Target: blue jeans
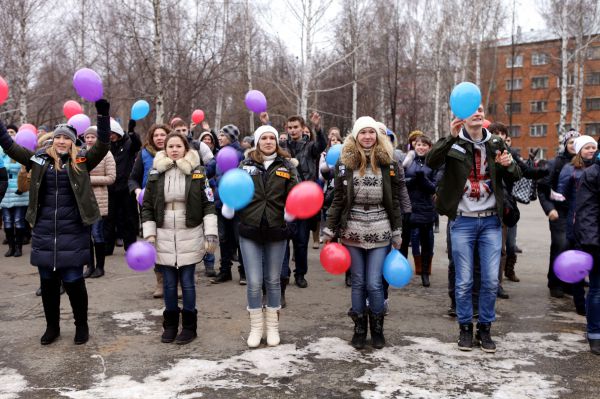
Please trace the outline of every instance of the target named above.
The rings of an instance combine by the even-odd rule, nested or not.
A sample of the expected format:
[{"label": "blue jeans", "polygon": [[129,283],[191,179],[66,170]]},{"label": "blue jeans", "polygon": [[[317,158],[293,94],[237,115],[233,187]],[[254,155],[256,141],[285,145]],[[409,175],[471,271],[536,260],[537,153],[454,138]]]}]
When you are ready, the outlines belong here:
[{"label": "blue jeans", "polygon": [[215,259],[215,255],[212,253],[210,253],[206,252],[203,258],[203,261],[206,268],[214,268]]},{"label": "blue jeans", "polygon": [[308,245],[310,234],[309,220],[299,220],[294,223],[296,223],[296,231],[293,240],[292,239],[294,249],[295,265],[294,276],[303,276],[307,273],[308,267]]},{"label": "blue jeans", "polygon": [[[9,230],[14,228],[18,229],[22,229],[26,228],[25,216],[28,206],[16,206],[9,208],[2,208],[2,216],[3,224],[4,228]],[[27,193],[22,195],[28,195]]]},{"label": "blue jeans", "polygon": [[94,243],[97,244],[104,243],[104,221],[103,219],[94,223],[91,228],[91,232]]},{"label": "blue jeans", "polygon": [[67,283],[71,283],[83,278],[83,266],[78,266],[76,267],[58,268],[55,272],[52,268],[42,267],[38,267],[39,274],[41,279],[53,279],[59,277],[62,281]]},{"label": "blue jeans", "polygon": [[506,246],[506,256],[508,257],[517,255],[516,254],[516,245],[517,229],[517,225],[516,225],[512,227],[507,227]]},{"label": "blue jeans", "polygon": [[195,270],[195,265],[181,266],[178,268],[171,266],[157,265],[159,271],[163,273],[164,303],[167,311],[174,311],[178,310],[178,296],[177,291],[178,283],[181,283],[183,300],[183,309],[192,312],[196,309],[196,297],[194,276]]},{"label": "blue jeans", "polygon": [[502,245],[502,229],[500,220],[497,215],[479,218],[458,216],[451,224],[452,255],[456,270],[456,281],[455,294],[457,310],[457,317],[460,324],[472,323],[473,310],[472,297],[474,261],[474,249],[476,244],[478,248],[481,272],[481,283],[479,295],[479,323],[490,323],[495,321],[495,305],[498,287],[498,274]]},{"label": "blue jeans", "polygon": [[240,246],[242,254],[245,260],[244,266],[247,280],[247,292],[248,310],[262,308],[262,289],[263,281],[266,287],[267,307],[279,309],[281,306],[281,296],[280,277],[283,258],[286,250],[286,240],[272,242],[262,243],[240,236]]},{"label": "blue jeans", "polygon": [[595,259],[593,268],[589,276],[589,285],[590,285],[587,297],[587,304],[586,308],[587,320],[587,333],[588,339],[600,339],[600,259]]},{"label": "blue jeans", "polygon": [[389,251],[389,246],[370,249],[369,250],[357,247],[347,246],[351,256],[351,274],[352,284],[351,293],[352,311],[359,314],[364,312],[366,307],[365,298],[367,296],[369,300],[369,306],[372,312],[376,314],[382,313],[384,309],[384,293],[382,279],[382,272],[384,260]]}]

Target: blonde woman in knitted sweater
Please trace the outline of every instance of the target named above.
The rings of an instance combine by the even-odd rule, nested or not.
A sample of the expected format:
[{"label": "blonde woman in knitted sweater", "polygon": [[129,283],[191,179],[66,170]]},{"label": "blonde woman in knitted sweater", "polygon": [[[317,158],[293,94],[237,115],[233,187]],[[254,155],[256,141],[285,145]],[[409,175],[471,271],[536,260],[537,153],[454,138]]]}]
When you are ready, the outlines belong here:
[{"label": "blonde woman in knitted sweater", "polygon": [[[398,164],[393,160],[393,148],[388,137],[378,132],[378,123],[372,117],[361,117],[355,123],[351,135],[345,140],[339,162],[335,167],[334,190],[334,198],[327,217],[327,226],[324,230],[324,240],[328,242],[338,237],[351,253],[352,295],[352,307],[349,314],[355,324],[354,333],[351,343],[356,349],[363,349],[366,343],[367,327],[370,321],[371,340],[372,346],[377,349],[381,348],[386,344],[383,332],[384,310],[384,297],[382,279],[383,264],[392,244],[395,248],[399,248],[401,243],[401,217],[400,194],[401,181]],[[365,294],[369,300],[368,319],[365,301]]]},{"label": "blonde woman in knitted sweater", "polygon": [[[197,317],[194,273],[196,264],[201,261],[206,251],[213,252],[218,242],[217,234],[217,219],[213,202],[209,201],[206,193],[210,188],[207,183],[204,169],[200,164],[199,154],[191,148],[186,137],[180,133],[174,132],[169,134],[165,140],[165,150],[157,153],[154,159],[153,168],[149,173],[144,198],[142,212],[143,237],[155,245],[157,250],[157,265],[163,273],[165,311],[163,324],[164,330],[160,341],[167,343],[187,344],[197,336]],[[177,335],[178,331],[180,310],[178,306],[177,286],[180,282],[182,287],[183,299],[183,307],[181,311],[182,325],[181,333]]]}]

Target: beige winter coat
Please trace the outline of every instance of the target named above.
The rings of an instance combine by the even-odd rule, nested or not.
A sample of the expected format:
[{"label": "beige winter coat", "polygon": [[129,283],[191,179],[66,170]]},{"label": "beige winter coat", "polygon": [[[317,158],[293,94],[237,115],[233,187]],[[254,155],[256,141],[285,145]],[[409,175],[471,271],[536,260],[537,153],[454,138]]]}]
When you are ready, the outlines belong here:
[{"label": "beige winter coat", "polygon": [[108,152],[104,158],[90,173],[90,179],[93,191],[97,201],[101,215],[102,216],[108,216],[108,186],[114,183],[116,178],[116,164],[112,153]]},{"label": "beige winter coat", "polygon": [[217,220],[216,214],[208,214],[203,216],[203,223],[193,228],[186,227],[186,200],[185,193],[186,179],[200,163],[199,154],[194,150],[189,150],[183,159],[176,161],[175,166],[163,151],[158,152],[154,160],[153,167],[160,173],[165,173],[164,191],[165,205],[165,212],[163,226],[157,228],[155,222],[144,222],[143,227],[144,237],[156,235],[157,264],[177,267],[195,264],[201,261],[205,253],[205,235],[218,235]]}]

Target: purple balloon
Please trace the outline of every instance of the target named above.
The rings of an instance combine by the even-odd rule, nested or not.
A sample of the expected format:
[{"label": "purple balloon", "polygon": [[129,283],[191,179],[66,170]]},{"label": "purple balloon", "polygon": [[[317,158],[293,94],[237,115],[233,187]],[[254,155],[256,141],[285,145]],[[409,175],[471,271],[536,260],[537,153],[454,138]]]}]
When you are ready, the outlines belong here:
[{"label": "purple balloon", "polygon": [[137,241],[130,246],[125,254],[126,262],[131,269],[137,271],[146,271],[153,267],[156,261],[157,253],[153,245],[145,241]]},{"label": "purple balloon", "polygon": [[267,109],[267,102],[266,98],[263,93],[257,90],[251,90],[246,94],[245,99],[245,104],[248,109],[253,112],[258,113],[265,112]]},{"label": "purple balloon", "polygon": [[14,141],[21,146],[31,151],[35,151],[37,144],[37,137],[33,131],[29,130],[22,130],[17,133],[15,137]]},{"label": "purple balloon", "polygon": [[103,87],[101,78],[94,70],[87,68],[82,68],[76,72],[73,78],[73,84],[78,95],[88,101],[94,102],[102,98],[103,94]]},{"label": "purple balloon", "polygon": [[140,193],[138,197],[138,202],[140,206],[143,206],[143,201],[145,192],[145,188],[143,188]]},{"label": "purple balloon", "polygon": [[585,252],[577,250],[569,250],[560,254],[556,259],[553,266],[555,274],[561,281],[569,283],[575,283],[584,279],[590,272],[593,266],[593,257],[589,254]]},{"label": "purple balloon", "polygon": [[218,168],[223,174],[229,170],[237,168],[239,164],[239,160],[238,153],[234,148],[228,146],[221,149],[218,153],[216,157],[217,163]]},{"label": "purple balloon", "polygon": [[77,132],[78,135],[82,135],[85,131],[86,129],[90,127],[91,123],[90,119],[87,115],[83,114],[78,114],[73,116],[69,119],[67,123],[72,126],[74,127]]}]

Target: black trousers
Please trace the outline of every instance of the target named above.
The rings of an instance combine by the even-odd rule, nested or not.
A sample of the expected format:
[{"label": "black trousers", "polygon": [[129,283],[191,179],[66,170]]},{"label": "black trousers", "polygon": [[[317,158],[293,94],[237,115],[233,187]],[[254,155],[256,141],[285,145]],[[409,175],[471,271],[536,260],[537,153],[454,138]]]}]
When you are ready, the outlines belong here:
[{"label": "black trousers", "polygon": [[109,210],[108,215],[104,221],[104,235],[107,255],[112,255],[115,245],[115,241],[117,237],[123,238],[125,250],[136,241],[136,236],[139,229],[139,220],[137,203],[135,197],[126,190],[121,191],[109,191]]}]

